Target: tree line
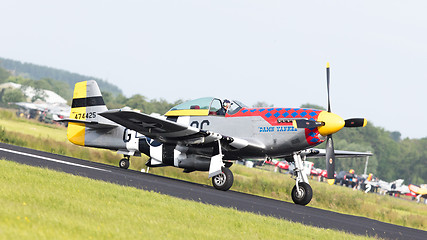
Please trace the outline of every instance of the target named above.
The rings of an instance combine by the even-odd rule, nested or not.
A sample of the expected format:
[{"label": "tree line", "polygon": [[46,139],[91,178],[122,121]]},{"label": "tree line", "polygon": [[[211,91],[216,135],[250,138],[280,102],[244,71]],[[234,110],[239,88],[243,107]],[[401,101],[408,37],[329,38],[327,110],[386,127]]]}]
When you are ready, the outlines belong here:
[{"label": "tree line", "polygon": [[101,89],[103,89],[116,95],[122,93],[121,89],[116,86],[101,79],[69,72],[64,70],[61,70],[49,67],[28,63],[2,58],[0,58],[0,66],[14,73],[15,76],[20,76],[27,79],[41,80],[42,79],[54,79],[63,82],[67,83],[71,89],[74,87],[75,83],[88,80],[96,80]]},{"label": "tree line", "polygon": [[[121,93],[112,93],[100,86],[105,103],[109,109],[114,109],[126,107],[140,110],[145,113],[149,114],[154,113],[164,114],[172,107],[182,102],[182,100],[178,100],[172,103],[170,103],[163,99],[156,99],[148,100],[144,95],[136,94],[128,98]],[[73,89],[65,82],[48,78],[44,78],[37,80],[32,79],[21,76],[15,76],[5,69],[0,67],[0,84],[8,82],[16,83],[20,84],[24,87],[33,87],[36,91],[41,89],[46,90],[50,90],[56,93],[68,101],[70,106],[71,104]],[[0,95],[0,102],[6,103],[11,102],[19,102],[26,101],[26,98],[20,89],[4,89]],[[39,98],[36,97],[30,100],[33,102]],[[44,100],[41,95],[39,99]]]},{"label": "tree line", "polygon": [[148,100],[144,95],[136,94],[128,98],[121,94],[115,95],[109,92],[103,91],[102,90],[102,94],[104,101],[109,109],[116,109],[125,107],[129,107],[133,109],[137,109],[143,112],[148,114],[155,113],[164,114],[174,106],[179,104],[183,102],[182,100],[178,100],[172,103],[170,103],[164,99],[154,99]]},{"label": "tree line", "polygon": [[[416,185],[427,183],[427,138],[418,139],[400,138],[401,134],[395,131],[394,132],[388,131],[383,128],[374,126],[369,120],[367,126],[363,128],[347,128],[334,134],[334,145],[336,150],[343,150],[367,152],[372,152],[374,155],[368,158],[367,174],[372,173],[377,177],[385,181],[390,182],[399,179],[404,179],[407,186],[411,183]],[[367,157],[360,158],[336,159],[336,171],[348,171],[353,168],[359,176],[364,172]],[[315,162],[318,167],[325,168],[325,159],[320,159]],[[324,148],[326,143],[322,143],[318,148]]]}]

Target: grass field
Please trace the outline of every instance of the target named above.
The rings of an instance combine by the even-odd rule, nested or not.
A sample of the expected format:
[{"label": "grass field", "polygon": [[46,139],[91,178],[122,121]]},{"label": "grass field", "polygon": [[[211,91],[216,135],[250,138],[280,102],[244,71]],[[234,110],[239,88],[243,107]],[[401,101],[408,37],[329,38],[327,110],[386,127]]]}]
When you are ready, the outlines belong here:
[{"label": "grass field", "polygon": [[[383,195],[373,194],[366,194],[361,191],[355,191],[351,188],[347,188],[336,185],[331,186],[323,182],[318,182],[313,180],[310,181],[313,191],[313,198],[309,205],[310,206],[342,213],[366,217],[381,221],[409,227],[427,230],[427,205]],[[276,173],[258,169],[252,169],[239,165],[234,165],[230,168],[234,172],[235,179],[232,190],[253,194],[285,201],[292,202],[290,194],[291,190],[296,182],[286,174]],[[206,184],[211,184],[205,173],[201,172],[195,172],[188,174],[183,174],[182,170],[170,167],[166,168],[158,168],[150,170],[151,173]]]},{"label": "grass field", "polygon": [[[313,198],[309,205],[315,207],[343,213],[367,217],[382,221],[409,227],[427,230],[427,205],[375,194],[369,194],[338,186],[331,186],[311,180],[313,191]],[[81,147],[73,145],[63,138],[66,134],[66,129],[62,127],[47,126],[29,121],[18,120],[14,115],[0,110],[0,141],[17,145],[60,154],[110,164],[117,165],[121,156],[109,151]],[[235,179],[232,190],[238,191],[291,202],[290,192],[295,183],[288,175],[233,165],[232,169]],[[151,168],[150,173],[181,179],[204,184],[211,184],[206,172],[195,172],[188,174],[182,173],[182,169],[167,167],[165,168]],[[131,168],[139,170],[144,166],[146,158],[132,158]],[[49,129],[44,130],[50,137],[41,136],[39,132],[42,126]],[[16,127],[17,122],[28,124],[27,128]]]},{"label": "grass field", "polygon": [[0,159],[0,199],[1,203],[0,214],[0,239],[292,239],[368,239],[367,237],[351,235],[342,232],[311,227],[296,223],[220,207],[180,199],[155,193],[117,185],[45,169],[22,165]]},{"label": "grass field", "polygon": [[11,132],[16,132],[25,133],[31,136],[39,138],[50,139],[54,139],[57,141],[64,142],[68,141],[67,137],[64,133],[65,128],[63,127],[52,126],[41,124],[37,124],[37,122],[29,121],[2,120],[1,125],[7,126],[7,130]]}]

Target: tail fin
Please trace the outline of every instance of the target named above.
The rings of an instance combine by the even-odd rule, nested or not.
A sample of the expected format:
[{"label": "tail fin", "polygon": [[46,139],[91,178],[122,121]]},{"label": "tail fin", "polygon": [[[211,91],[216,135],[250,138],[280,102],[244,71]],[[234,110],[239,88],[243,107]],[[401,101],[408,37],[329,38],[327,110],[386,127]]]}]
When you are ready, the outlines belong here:
[{"label": "tail fin", "polygon": [[90,80],[76,83],[75,85],[72,104],[70,116],[70,119],[77,120],[74,122],[69,122],[67,130],[67,137],[69,141],[75,144],[83,146],[85,145],[85,133],[86,127],[85,122],[103,122],[104,118],[98,115],[98,113],[107,111],[108,110],[105,104],[99,88],[95,80]]}]

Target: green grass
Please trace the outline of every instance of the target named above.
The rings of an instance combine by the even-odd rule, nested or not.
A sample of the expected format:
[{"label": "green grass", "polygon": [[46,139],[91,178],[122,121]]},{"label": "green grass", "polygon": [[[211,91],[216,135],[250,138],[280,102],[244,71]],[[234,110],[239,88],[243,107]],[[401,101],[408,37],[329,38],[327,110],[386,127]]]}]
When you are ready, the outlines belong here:
[{"label": "green grass", "polygon": [[7,126],[7,130],[13,132],[17,132],[24,133],[31,136],[35,137],[46,138],[52,138],[58,141],[68,141],[65,132],[66,132],[66,127],[49,124],[45,124],[33,119],[30,120],[22,118],[18,118],[15,114],[14,111],[10,110],[0,109],[0,120],[1,118],[0,125]]},{"label": "green grass", "polygon": [[[314,180],[309,180],[313,190],[313,198],[309,206],[333,211],[348,214],[366,217],[373,219],[398,225],[420,229],[427,230],[427,205],[383,195],[373,194],[366,194],[361,191],[355,191],[351,188],[347,188],[336,185],[331,186],[323,182],[318,182]],[[289,202],[293,202],[290,195],[291,190],[295,184],[295,180],[291,179],[291,175],[271,172],[259,169],[252,169],[239,165],[233,165],[231,169],[234,175],[234,183],[231,190],[243,192],[276,199]],[[206,184],[211,184],[206,172],[195,172],[188,174],[184,174],[181,169],[170,167],[164,168],[154,168],[150,169],[150,173]]]},{"label": "green grass", "polygon": [[65,128],[60,126],[56,127],[51,127],[44,125],[39,125],[32,121],[24,121],[6,120],[2,119],[1,122],[2,125],[7,126],[7,130],[13,132],[17,132],[24,133],[31,136],[35,137],[48,139],[48,138],[63,142],[67,141],[66,130]]},{"label": "green grass", "polygon": [[[375,194],[369,194],[338,186],[331,186],[311,180],[310,183],[313,189],[313,198],[309,206],[338,212],[366,217],[399,225],[420,229],[427,230],[427,205]],[[34,124],[36,128],[43,127],[43,124],[36,124],[31,121],[16,119],[13,114],[0,110],[0,141],[30,148],[113,165],[117,166],[121,156],[107,150],[101,150],[76,146],[63,139],[57,140],[66,135],[66,129],[46,125],[46,127],[55,129],[50,137],[39,136],[37,131],[28,133],[21,128],[15,128],[17,131],[9,131],[16,122],[30,124]],[[231,169],[234,173],[235,179],[232,190],[253,194],[285,201],[292,202],[290,195],[291,190],[295,183],[288,175],[234,165]],[[171,177],[204,184],[211,185],[206,172],[183,173],[181,169],[170,167],[163,168],[151,168],[150,173]],[[139,158],[133,157],[131,163],[131,168],[137,170],[143,168],[147,158]],[[3,121],[4,119],[13,121]]]},{"label": "green grass", "polygon": [[273,218],[176,198],[129,187],[125,187],[104,182],[45,169],[27,166],[8,161],[0,160],[0,199],[1,203],[0,214],[0,239],[158,239],[288,239],[292,238],[301,239],[367,239],[367,237],[351,235],[342,232],[312,227]]}]

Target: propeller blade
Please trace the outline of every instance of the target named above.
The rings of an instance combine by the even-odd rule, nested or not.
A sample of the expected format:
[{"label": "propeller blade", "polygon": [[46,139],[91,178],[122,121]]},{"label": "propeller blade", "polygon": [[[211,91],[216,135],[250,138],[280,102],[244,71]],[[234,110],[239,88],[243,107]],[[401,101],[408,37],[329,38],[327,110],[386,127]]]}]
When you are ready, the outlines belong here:
[{"label": "propeller blade", "polygon": [[364,118],[351,118],[353,119],[349,119],[345,120],[345,124],[344,127],[365,127],[367,123],[367,120]]},{"label": "propeller blade", "polygon": [[323,122],[320,122],[308,120],[302,119],[296,119],[298,120],[294,120],[293,123],[294,128],[313,128],[321,126],[325,125],[324,124]]},{"label": "propeller blade", "polygon": [[334,146],[333,142],[332,135],[328,135],[327,137],[326,148],[326,160],[327,176],[327,180],[330,185],[333,185],[335,181],[334,172],[335,174],[335,157]]},{"label": "propeller blade", "polygon": [[327,81],[327,89],[328,105],[328,112],[331,112],[330,97],[330,68],[329,70],[330,66],[328,61],[326,69]]}]

